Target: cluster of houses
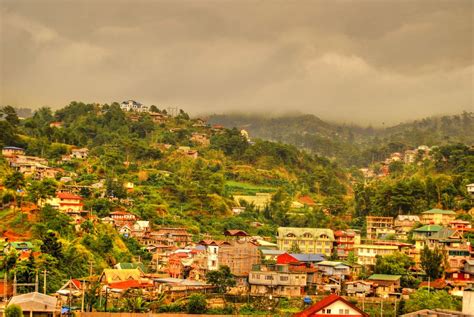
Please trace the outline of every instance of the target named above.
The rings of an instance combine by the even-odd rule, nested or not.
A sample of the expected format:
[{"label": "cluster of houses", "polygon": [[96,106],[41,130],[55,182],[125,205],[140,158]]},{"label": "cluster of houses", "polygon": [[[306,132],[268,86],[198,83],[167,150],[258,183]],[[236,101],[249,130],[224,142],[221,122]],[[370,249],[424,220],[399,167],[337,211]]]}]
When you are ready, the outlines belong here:
[{"label": "cluster of houses", "polygon": [[379,170],[377,171],[372,168],[364,168],[358,169],[361,171],[365,178],[384,177],[389,175],[389,167],[391,163],[397,162],[401,162],[407,164],[413,164],[413,163],[431,159],[431,153],[432,149],[425,145],[421,145],[414,149],[409,149],[402,152],[395,152],[390,154],[390,156],[383,161],[378,163],[382,164],[381,165]]},{"label": "cluster of houses", "polygon": [[[11,146],[6,146],[2,148],[2,155],[8,162],[12,168],[26,176],[39,180],[47,178],[55,178],[59,175],[65,172],[62,168],[48,166],[48,161],[47,159],[35,156],[31,156],[25,155],[25,150],[22,148]],[[88,149],[84,148],[73,148],[70,154],[64,155],[62,157],[62,162],[70,161],[73,159],[86,159],[88,154]]]}]

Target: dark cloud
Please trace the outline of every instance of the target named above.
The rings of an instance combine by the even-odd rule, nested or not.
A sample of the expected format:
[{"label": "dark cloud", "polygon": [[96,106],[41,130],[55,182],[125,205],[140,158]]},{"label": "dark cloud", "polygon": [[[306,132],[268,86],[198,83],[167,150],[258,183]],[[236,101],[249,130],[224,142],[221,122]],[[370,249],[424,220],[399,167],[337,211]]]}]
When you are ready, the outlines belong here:
[{"label": "dark cloud", "polygon": [[473,1],[468,1],[227,1],[32,1],[5,0],[0,3],[1,25],[0,48],[1,103],[35,107],[43,105],[61,106],[72,100],[107,102],[131,98],[159,105],[178,105],[193,113],[235,111],[259,111],[286,112],[295,110],[317,114],[326,118],[362,122],[392,122],[433,114],[473,110]]}]

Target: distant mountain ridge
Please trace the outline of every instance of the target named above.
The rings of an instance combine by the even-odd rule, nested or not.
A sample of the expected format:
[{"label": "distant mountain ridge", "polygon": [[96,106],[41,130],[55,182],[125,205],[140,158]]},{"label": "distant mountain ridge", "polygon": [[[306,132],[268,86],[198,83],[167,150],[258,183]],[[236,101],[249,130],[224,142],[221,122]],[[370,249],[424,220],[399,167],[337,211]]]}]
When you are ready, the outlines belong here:
[{"label": "distant mountain ridge", "polygon": [[464,112],[458,115],[431,117],[400,124],[385,128],[362,127],[355,125],[340,124],[328,122],[310,114],[290,116],[266,117],[262,115],[242,114],[222,114],[209,116],[208,122],[212,124],[220,124],[229,128],[235,127],[247,130],[252,137],[292,144],[313,153],[336,159],[346,165],[354,165],[359,166],[366,165],[375,158],[380,158],[392,151],[397,151],[425,144],[430,146],[461,142],[470,145],[474,145],[474,112]]}]

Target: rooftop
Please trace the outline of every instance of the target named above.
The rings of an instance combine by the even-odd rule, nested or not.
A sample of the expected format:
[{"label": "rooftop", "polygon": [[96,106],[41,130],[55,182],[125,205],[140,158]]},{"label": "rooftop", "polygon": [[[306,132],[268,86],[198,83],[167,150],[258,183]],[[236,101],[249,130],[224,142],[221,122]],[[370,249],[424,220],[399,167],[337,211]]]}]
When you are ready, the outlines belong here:
[{"label": "rooftop", "polygon": [[431,209],[431,210],[426,211],[421,214],[438,214],[451,215],[455,215],[456,213],[454,211],[450,210],[435,209]]},{"label": "rooftop", "polygon": [[372,274],[368,279],[368,280],[372,280],[389,281],[396,281],[400,279],[401,277],[401,275],[397,275],[379,274]]},{"label": "rooftop", "polygon": [[421,227],[413,230],[416,232],[437,232],[439,231],[444,227],[440,225],[426,225]]}]

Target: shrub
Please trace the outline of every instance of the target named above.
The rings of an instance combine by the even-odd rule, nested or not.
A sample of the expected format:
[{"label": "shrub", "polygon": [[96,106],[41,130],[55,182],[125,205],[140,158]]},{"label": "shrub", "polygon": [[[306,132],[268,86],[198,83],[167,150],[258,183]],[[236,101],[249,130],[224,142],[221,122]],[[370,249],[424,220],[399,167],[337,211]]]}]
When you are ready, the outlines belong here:
[{"label": "shrub", "polygon": [[21,307],[17,305],[13,304],[10,305],[9,304],[5,310],[5,316],[8,317],[23,317],[23,313]]},{"label": "shrub", "polygon": [[187,305],[187,309],[188,313],[193,314],[201,314],[206,312],[207,308],[207,303],[205,295],[197,293],[193,293],[189,298],[188,304]]}]

